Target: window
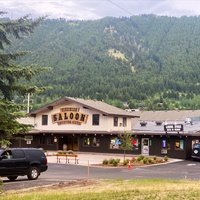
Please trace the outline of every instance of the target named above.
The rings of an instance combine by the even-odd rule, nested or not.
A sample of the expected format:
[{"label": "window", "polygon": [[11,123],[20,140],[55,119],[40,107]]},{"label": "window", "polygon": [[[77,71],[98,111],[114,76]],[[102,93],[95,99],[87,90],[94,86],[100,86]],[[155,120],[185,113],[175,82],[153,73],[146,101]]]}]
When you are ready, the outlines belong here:
[{"label": "window", "polygon": [[48,137],[47,140],[47,145],[53,145],[53,137]]},{"label": "window", "polygon": [[123,117],[123,127],[126,127],[127,125],[127,118],[125,117]]},{"label": "window", "polygon": [[92,146],[95,147],[99,147],[100,145],[100,139],[96,137],[95,136],[92,140]]},{"label": "window", "polygon": [[175,150],[184,150],[184,141],[182,140],[176,140],[175,143]]},{"label": "window", "polygon": [[121,142],[119,138],[117,137],[112,137],[110,140],[110,149],[120,149]]},{"label": "window", "polygon": [[85,137],[83,143],[84,146],[90,146],[91,142],[90,143],[90,138],[89,137]]},{"label": "window", "polygon": [[42,115],[42,125],[48,125],[48,115]]},{"label": "window", "polygon": [[99,125],[99,114],[93,114],[93,120],[92,118],[93,122],[92,120],[92,125]]},{"label": "window", "polygon": [[114,126],[117,127],[118,125],[118,117],[114,117]]},{"label": "window", "polygon": [[13,158],[17,158],[15,159],[20,158],[24,158],[25,156],[24,151],[20,150],[17,150],[13,151]]},{"label": "window", "polygon": [[168,140],[164,139],[162,141],[162,148],[167,148],[167,141]]},{"label": "window", "polygon": [[138,150],[139,144],[138,138],[133,137],[131,140],[132,146],[132,147],[134,150]]}]

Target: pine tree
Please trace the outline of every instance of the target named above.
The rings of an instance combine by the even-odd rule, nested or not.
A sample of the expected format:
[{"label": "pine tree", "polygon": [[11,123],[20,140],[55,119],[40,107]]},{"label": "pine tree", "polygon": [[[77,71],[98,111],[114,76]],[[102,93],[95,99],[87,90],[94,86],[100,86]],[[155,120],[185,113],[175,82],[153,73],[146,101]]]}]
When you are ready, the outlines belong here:
[{"label": "pine tree", "polygon": [[[12,45],[11,39],[21,39],[26,36],[33,32],[33,30],[44,18],[39,18],[35,20],[31,20],[26,16],[16,20],[11,20],[3,18],[4,17],[0,18],[0,145],[8,144],[13,135],[25,132],[30,128],[26,125],[21,124],[16,120],[23,115],[21,112],[22,106],[17,104],[13,100],[15,96],[24,95],[35,92],[38,88],[35,86],[28,86],[20,80],[29,80],[36,74],[40,73],[41,69],[40,67],[34,65],[28,66],[21,66],[16,64],[16,60],[23,56],[27,54],[27,52],[8,52],[8,47]],[[1,17],[4,13],[5,12],[0,12]]]}]

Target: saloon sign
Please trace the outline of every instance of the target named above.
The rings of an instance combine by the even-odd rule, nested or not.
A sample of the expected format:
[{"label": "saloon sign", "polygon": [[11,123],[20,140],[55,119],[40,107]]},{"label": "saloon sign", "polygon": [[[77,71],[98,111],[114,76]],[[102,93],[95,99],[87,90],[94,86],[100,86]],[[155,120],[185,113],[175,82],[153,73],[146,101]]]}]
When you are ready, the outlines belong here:
[{"label": "saloon sign", "polygon": [[67,124],[72,124],[81,125],[83,123],[87,123],[88,115],[83,113],[81,113],[79,112],[80,108],[70,107],[64,107],[66,108],[61,108],[59,113],[53,114],[52,117],[52,123],[57,123],[58,125]]}]

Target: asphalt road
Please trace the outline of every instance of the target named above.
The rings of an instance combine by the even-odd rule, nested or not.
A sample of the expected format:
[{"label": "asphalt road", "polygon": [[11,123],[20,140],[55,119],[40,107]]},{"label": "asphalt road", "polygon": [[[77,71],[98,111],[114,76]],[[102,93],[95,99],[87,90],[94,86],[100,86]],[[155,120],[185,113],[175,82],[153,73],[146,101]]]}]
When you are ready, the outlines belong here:
[{"label": "asphalt road", "polygon": [[156,178],[179,179],[191,179],[200,180],[200,162],[190,161],[181,161],[162,165],[152,166],[148,166],[136,168],[129,169],[126,167],[115,168],[91,167],[76,165],[54,164],[49,164],[49,168],[46,172],[42,173],[38,179],[39,180],[29,181],[26,176],[22,177],[18,177],[18,179],[13,182],[9,181],[5,178],[3,178],[3,191],[11,190],[15,190],[33,187],[43,186],[48,185],[61,183],[73,180],[88,179],[140,179]]}]

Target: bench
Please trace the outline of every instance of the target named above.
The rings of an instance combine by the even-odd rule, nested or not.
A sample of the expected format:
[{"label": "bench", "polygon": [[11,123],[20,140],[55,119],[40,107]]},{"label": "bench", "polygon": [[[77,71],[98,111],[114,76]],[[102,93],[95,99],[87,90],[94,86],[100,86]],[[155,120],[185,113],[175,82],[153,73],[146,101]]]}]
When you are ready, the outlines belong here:
[{"label": "bench", "polygon": [[64,155],[60,154],[57,153],[56,155],[57,157],[57,163],[60,163],[61,159],[64,158],[65,158],[65,163],[67,164],[68,163],[69,165],[69,160],[74,160],[76,165],[77,163],[78,165],[78,159],[79,161],[78,156],[77,154],[62,154]]}]

